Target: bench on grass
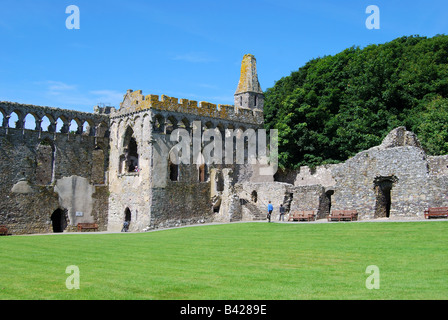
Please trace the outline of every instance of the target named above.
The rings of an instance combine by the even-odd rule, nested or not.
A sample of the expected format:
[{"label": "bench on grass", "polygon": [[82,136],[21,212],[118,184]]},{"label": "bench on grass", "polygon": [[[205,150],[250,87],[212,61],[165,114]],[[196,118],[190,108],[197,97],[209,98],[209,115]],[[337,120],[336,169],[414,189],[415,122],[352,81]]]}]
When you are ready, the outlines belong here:
[{"label": "bench on grass", "polygon": [[358,218],[358,212],[355,210],[333,210],[329,216],[328,217],[328,221],[332,221],[335,220],[339,221],[344,220],[351,220],[349,221],[357,220]]},{"label": "bench on grass", "polygon": [[291,215],[291,212],[288,221],[298,221],[305,220],[310,221],[315,220],[316,216],[314,212],[315,211],[293,211]]},{"label": "bench on grass", "polygon": [[98,228],[98,224],[92,223],[78,223],[77,226],[78,231],[87,230],[97,230]]},{"label": "bench on grass", "polygon": [[6,236],[11,234],[8,234],[8,228],[4,225],[0,225],[0,236]]},{"label": "bench on grass", "polygon": [[425,220],[426,219],[443,217],[441,218],[448,218],[448,207],[429,207],[428,209],[424,211]]}]

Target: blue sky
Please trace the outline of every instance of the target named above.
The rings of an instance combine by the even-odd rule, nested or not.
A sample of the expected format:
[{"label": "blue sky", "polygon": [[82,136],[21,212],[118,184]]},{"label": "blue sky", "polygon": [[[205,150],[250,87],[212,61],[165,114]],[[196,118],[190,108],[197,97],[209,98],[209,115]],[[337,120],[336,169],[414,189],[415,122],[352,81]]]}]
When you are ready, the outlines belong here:
[{"label": "blue sky", "polygon": [[[349,47],[383,43],[405,35],[431,36],[448,33],[448,0],[415,1],[379,0],[316,0],[312,1],[260,0],[198,0],[160,1],[138,0],[119,1],[49,0],[0,0],[0,101],[10,101],[92,112],[94,105],[100,102],[118,107],[127,89],[143,90],[143,94],[164,94],[175,97],[221,104],[233,104],[233,95],[237,87],[242,57],[247,53],[255,54],[262,90],[272,87],[276,81],[296,70],[312,58],[335,54]],[[380,10],[380,30],[368,30],[364,22],[369,16],[365,9],[370,5],[377,5]],[[77,5],[80,11],[80,29],[66,29],[66,19],[70,16],[65,12],[68,5]]]}]

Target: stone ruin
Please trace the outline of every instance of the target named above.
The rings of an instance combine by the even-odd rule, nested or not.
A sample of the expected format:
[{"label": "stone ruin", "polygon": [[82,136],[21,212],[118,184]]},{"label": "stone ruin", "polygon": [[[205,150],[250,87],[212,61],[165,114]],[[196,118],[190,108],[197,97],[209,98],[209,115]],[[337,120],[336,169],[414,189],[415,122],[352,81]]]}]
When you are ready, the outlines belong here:
[{"label": "stone ruin", "polygon": [[[386,137],[381,145],[359,153],[343,163],[278,173],[274,176],[259,176],[258,167],[250,164],[208,164],[202,159],[194,159],[189,163],[174,163],[168,155],[174,146],[173,135],[181,129],[202,148],[207,148],[207,142],[195,137],[195,131],[217,130],[224,141],[228,134],[263,128],[264,97],[258,80],[255,57],[251,55],[245,55],[242,62],[240,79],[235,96],[235,105],[219,105],[164,96],[143,95],[141,90],[128,90],[119,108],[97,106],[91,113],[5,102],[0,102],[1,127],[0,132],[0,225],[6,225],[12,234],[63,232],[75,231],[78,223],[97,223],[101,231],[119,232],[125,220],[129,223],[129,230],[136,232],[199,223],[265,220],[268,200],[274,204],[274,220],[278,218],[278,209],[280,202],[288,211],[301,210],[315,210],[318,219],[325,219],[332,209],[358,210],[360,220],[384,218],[422,219],[424,210],[430,206],[448,206],[448,156],[427,156],[415,135],[402,127],[395,129]],[[31,118],[34,122],[31,127],[24,122]],[[18,120],[11,124],[12,115]]]}]

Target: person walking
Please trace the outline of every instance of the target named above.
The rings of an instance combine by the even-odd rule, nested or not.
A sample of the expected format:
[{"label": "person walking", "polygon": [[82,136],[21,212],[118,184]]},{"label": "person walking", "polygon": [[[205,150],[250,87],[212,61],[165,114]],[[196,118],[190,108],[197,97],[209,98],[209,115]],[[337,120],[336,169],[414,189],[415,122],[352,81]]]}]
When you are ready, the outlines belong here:
[{"label": "person walking", "polygon": [[283,204],[280,204],[279,210],[280,214],[279,217],[279,221],[284,221],[285,209],[285,207],[283,207]]},{"label": "person walking", "polygon": [[269,201],[268,206],[268,212],[267,216],[268,222],[271,222],[271,215],[273,211],[273,204],[272,206],[271,201]]}]

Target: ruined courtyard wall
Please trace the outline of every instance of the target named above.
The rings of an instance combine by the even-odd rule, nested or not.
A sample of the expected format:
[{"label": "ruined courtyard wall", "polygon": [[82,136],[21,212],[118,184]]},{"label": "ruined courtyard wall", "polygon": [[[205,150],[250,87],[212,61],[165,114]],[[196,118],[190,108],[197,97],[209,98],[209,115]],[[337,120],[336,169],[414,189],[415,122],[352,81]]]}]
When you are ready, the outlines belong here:
[{"label": "ruined courtyard wall", "polygon": [[[94,222],[99,224],[100,230],[105,230],[107,223],[107,212],[108,192],[106,171],[108,159],[108,138],[66,133],[53,133],[24,129],[1,127],[0,135],[0,225],[6,225],[12,234],[42,233],[53,232],[52,227],[51,215],[57,209],[65,210],[68,225],[66,230],[74,230],[77,222]],[[90,194],[85,194],[71,185],[81,181],[90,187]],[[70,180],[68,187],[63,191],[56,186],[66,179]],[[83,202],[86,198],[89,202],[88,213],[83,206]],[[76,212],[83,212],[83,216],[76,216]]]},{"label": "ruined courtyard wall", "polygon": [[[206,166],[206,181],[199,181],[199,170],[198,159],[190,159],[190,164],[179,165],[178,181],[171,181],[168,154],[177,141],[170,141],[172,130],[183,128],[188,132],[193,143],[193,131],[198,129],[201,135],[207,129],[218,129],[222,138],[222,146],[224,151],[226,129],[259,129],[263,121],[262,110],[254,110],[194,101],[163,96],[161,100],[155,95],[142,96],[141,91],[128,90],[119,109],[111,113],[110,138],[110,174],[109,231],[119,231],[124,221],[124,209],[129,208],[131,212],[131,231],[137,231],[203,222],[216,221],[217,214],[213,211],[211,183],[211,170],[215,165]],[[120,174],[118,160],[124,153],[123,141],[127,128],[132,128],[138,147],[140,172]],[[248,175],[252,172],[238,170],[232,165],[228,165],[237,176]],[[204,141],[199,141],[201,148],[205,146]]]},{"label": "ruined courtyard wall", "polygon": [[[448,206],[446,176],[439,176],[431,174],[426,154],[421,148],[410,146],[404,146],[385,149],[374,148],[360,153],[332,171],[336,182],[332,203],[332,209],[347,210],[351,209],[358,210],[361,219],[374,218],[376,205],[375,181],[384,178],[392,178],[394,182],[390,193],[391,199],[390,217],[423,218],[424,210],[429,207]],[[446,158],[431,159],[432,162],[441,162],[446,167]]]},{"label": "ruined courtyard wall", "polygon": [[[187,164],[171,162],[169,155],[169,151],[177,144],[177,141],[171,141],[171,135],[160,132],[153,132],[153,143],[151,144],[153,151],[153,160],[151,166],[151,171],[153,174],[151,182],[152,190],[151,215],[151,222],[148,229],[159,228],[164,228],[185,225],[209,222],[213,222],[213,216],[211,198],[211,192],[210,167],[202,164],[201,159],[193,161],[191,153],[190,161]],[[200,177],[200,169],[201,165],[203,172],[202,177]],[[171,177],[173,173],[175,177]]]}]

